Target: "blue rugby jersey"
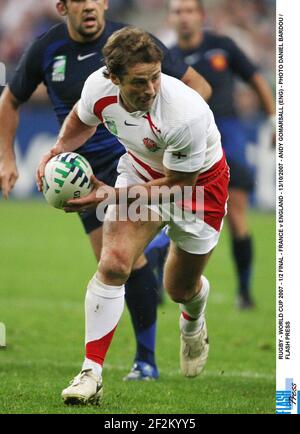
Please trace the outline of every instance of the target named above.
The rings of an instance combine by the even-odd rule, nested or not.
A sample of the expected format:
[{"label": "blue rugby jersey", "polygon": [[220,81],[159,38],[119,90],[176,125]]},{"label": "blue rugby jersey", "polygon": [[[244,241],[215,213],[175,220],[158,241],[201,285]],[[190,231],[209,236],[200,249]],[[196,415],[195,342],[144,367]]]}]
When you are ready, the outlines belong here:
[{"label": "blue rugby jersey", "polygon": [[191,66],[205,78],[211,84],[213,92],[212,96],[208,102],[216,118],[236,116],[233,99],[234,81],[236,75],[248,82],[257,70],[257,68],[238,47],[233,40],[227,37],[218,35],[211,32],[204,32],[204,38],[199,46],[191,50],[182,50],[176,45],[170,50],[174,56],[181,59]]},{"label": "blue rugby jersey", "polygon": [[[107,21],[103,32],[100,37],[93,41],[81,43],[72,40],[69,35],[66,24],[62,23],[55,26],[32,43],[23,55],[9,84],[10,89],[14,96],[21,102],[26,102],[41,82],[45,84],[59,123],[62,124],[64,120],[74,105],[79,99],[85,81],[89,75],[104,65],[103,60],[102,50],[109,36],[115,31],[127,25],[113,22]],[[78,151],[88,156],[100,152],[99,157],[104,167],[115,159],[120,157],[125,151],[122,145],[109,132],[105,127],[99,126],[95,135],[84,144]],[[181,59],[174,57],[166,47],[153,36],[153,37],[164,52],[164,58],[162,68],[164,73],[180,79],[185,73],[188,67]]]}]

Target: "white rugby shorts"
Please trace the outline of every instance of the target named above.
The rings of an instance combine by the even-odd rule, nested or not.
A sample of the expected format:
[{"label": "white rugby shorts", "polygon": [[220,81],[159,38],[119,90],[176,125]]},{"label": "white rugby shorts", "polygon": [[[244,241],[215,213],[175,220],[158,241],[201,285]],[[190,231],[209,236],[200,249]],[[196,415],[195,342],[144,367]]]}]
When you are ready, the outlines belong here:
[{"label": "white rugby shorts", "polygon": [[[204,187],[203,204],[204,208],[202,213],[197,212],[193,207],[193,201],[189,201],[189,205],[185,209],[182,219],[178,220],[178,212],[176,212],[177,205],[148,205],[149,208],[161,216],[166,223],[167,227],[167,234],[170,238],[178,247],[187,252],[193,254],[205,254],[209,252],[217,245],[223,224],[223,220],[227,209],[229,170],[224,154],[223,158],[219,161],[207,171],[199,175],[196,185]],[[116,181],[115,187],[119,188],[133,185],[146,183],[148,181],[143,175],[139,174],[131,162],[127,153],[121,157],[118,166],[118,171],[119,175]],[[198,217],[201,213],[202,218]],[[106,216],[108,217],[109,211]]]}]

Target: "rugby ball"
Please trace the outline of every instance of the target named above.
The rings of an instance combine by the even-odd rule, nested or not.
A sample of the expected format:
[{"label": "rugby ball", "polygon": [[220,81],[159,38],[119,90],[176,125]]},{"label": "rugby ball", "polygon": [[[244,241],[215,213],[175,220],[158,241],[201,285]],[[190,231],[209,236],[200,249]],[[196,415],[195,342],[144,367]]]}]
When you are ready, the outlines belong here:
[{"label": "rugby ball", "polygon": [[68,200],[80,198],[89,194],[92,189],[90,179],[93,172],[89,162],[82,156],[76,153],[70,152],[66,152],[53,157],[47,164],[45,168],[45,173],[42,181],[43,183],[43,193],[46,200],[50,205],[61,210],[63,208]]}]

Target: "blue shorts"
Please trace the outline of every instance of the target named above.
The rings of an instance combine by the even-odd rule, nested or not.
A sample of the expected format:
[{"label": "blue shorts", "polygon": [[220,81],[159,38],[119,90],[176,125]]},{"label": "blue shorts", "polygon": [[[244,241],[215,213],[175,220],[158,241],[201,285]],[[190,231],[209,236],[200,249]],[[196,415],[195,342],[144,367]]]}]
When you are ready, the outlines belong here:
[{"label": "blue shorts", "polygon": [[216,123],[221,134],[222,145],[226,155],[227,162],[230,168],[230,179],[229,188],[234,188],[243,190],[249,193],[253,191],[255,183],[255,176],[254,169],[247,160],[246,151],[248,140],[245,128],[244,127],[238,118],[230,117],[232,118],[216,118]]},{"label": "blue shorts", "polygon": [[[101,152],[97,152],[81,153],[89,162],[93,170],[94,175],[101,181],[110,186],[114,186],[118,175],[117,168],[120,156],[124,154],[125,150],[122,150],[119,155],[110,156],[110,159],[104,158]],[[103,222],[98,220],[96,214],[96,209],[92,209],[79,214],[80,218],[84,227],[86,233],[88,234],[94,230],[102,226]]]}]

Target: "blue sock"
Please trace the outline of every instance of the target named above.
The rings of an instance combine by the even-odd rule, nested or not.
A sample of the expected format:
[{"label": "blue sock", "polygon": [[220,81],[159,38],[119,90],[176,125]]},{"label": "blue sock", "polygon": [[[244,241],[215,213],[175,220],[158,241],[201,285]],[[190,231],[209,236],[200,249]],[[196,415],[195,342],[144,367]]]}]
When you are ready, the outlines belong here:
[{"label": "blue sock", "polygon": [[155,358],[156,327],[157,309],[157,290],[157,284],[155,276],[148,262],[145,266],[132,272],[125,286],[125,296],[127,304],[131,317],[135,334],[137,346],[135,361],[142,361],[156,367]]},{"label": "blue sock", "polygon": [[249,295],[251,287],[250,286],[251,282],[253,253],[252,240],[251,236],[248,236],[242,239],[233,239],[233,254],[235,262],[238,275],[239,288],[238,290],[240,294]]},{"label": "blue sock", "polygon": [[154,270],[157,280],[157,285],[159,289],[163,287],[163,273],[164,265],[170,242],[169,238],[163,229],[148,245],[145,250],[145,254],[147,258],[149,264],[152,270]]}]

